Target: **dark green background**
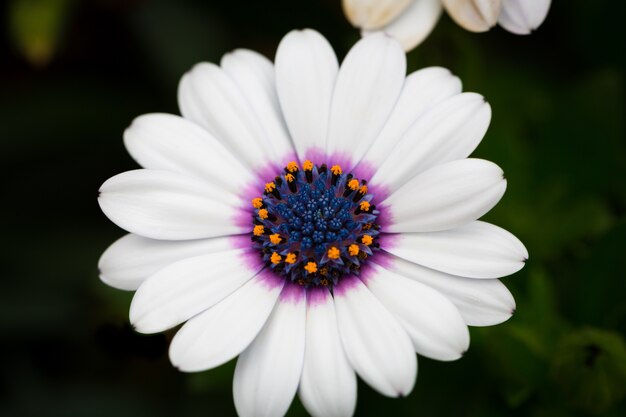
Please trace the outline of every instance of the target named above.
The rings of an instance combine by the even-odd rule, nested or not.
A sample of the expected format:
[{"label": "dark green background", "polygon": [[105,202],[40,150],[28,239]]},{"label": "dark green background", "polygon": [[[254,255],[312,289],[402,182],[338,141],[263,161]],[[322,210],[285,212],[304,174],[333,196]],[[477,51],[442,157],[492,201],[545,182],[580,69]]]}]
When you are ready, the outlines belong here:
[{"label": "dark green background", "polygon": [[[313,27],[325,34],[342,58],[358,36],[344,19],[338,0],[222,1],[133,1],[13,0],[3,5],[0,56],[0,125],[2,180],[2,283],[0,294],[0,416],[233,416],[231,385],[234,363],[201,374],[181,374],[168,364],[167,347],[173,333],[143,337],[131,331],[126,321],[131,294],[106,287],[97,278],[96,263],[103,250],[123,233],[99,212],[95,191],[109,176],[136,167],[122,146],[122,132],[135,116],[149,112],[177,112],[176,89],[179,77],[198,60],[217,62],[222,54],[238,47],[249,47],[272,57],[280,38],[292,28]],[[486,218],[515,233],[528,247],[531,259],[521,272],[504,280],[515,296],[519,308],[511,320],[493,328],[471,328],[472,346],[464,359],[447,364],[420,358],[418,382],[408,399],[386,399],[360,383],[356,415],[427,416],[540,416],[625,415],[626,359],[623,336],[626,329],[626,144],[624,136],[624,3],[620,1],[555,0],[545,24],[533,36],[515,36],[497,27],[487,34],[466,33],[444,16],[432,35],[408,56],[410,71],[429,65],[444,65],[462,78],[465,90],[483,93],[494,108],[491,127],[475,155],[497,162],[509,180],[506,196]],[[295,400],[289,415],[305,415],[302,406]]]}]

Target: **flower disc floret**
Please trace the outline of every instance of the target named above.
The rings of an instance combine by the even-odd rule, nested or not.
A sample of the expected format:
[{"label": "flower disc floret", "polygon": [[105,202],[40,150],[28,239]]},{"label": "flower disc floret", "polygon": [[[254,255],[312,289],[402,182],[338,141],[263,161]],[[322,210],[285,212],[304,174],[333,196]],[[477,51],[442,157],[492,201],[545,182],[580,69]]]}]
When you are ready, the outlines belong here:
[{"label": "flower disc floret", "polygon": [[350,173],[344,174],[340,166],[335,165],[329,170],[325,164],[319,166],[308,160],[302,164],[302,171],[296,162],[291,162],[284,168],[284,172],[265,185],[263,196],[253,199],[253,226],[252,241],[266,265],[279,275],[290,281],[306,286],[331,286],[337,284],[342,277],[349,274],[359,275],[364,262],[379,249],[378,238],[381,228],[376,222],[379,213],[372,201],[374,196],[368,192],[365,180],[356,178]]}]

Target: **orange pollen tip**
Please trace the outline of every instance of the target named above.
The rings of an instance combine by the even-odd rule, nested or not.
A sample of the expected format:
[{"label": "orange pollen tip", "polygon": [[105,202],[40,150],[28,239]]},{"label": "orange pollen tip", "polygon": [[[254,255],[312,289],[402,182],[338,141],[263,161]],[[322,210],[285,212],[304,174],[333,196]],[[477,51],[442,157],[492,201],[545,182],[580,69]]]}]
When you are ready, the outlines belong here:
[{"label": "orange pollen tip", "polygon": [[256,236],[260,236],[264,234],[264,226],[260,225],[256,225],[253,230],[253,234]]},{"label": "orange pollen tip", "polygon": [[366,194],[368,190],[368,187],[366,185],[362,185],[359,190],[360,193],[362,194]]},{"label": "orange pollen tip", "polygon": [[348,251],[351,256],[355,256],[359,254],[359,246],[356,244],[351,244],[348,249]]},{"label": "orange pollen tip", "polygon": [[311,171],[313,168],[313,164],[310,160],[306,160],[303,164],[303,169],[306,171]]},{"label": "orange pollen tip", "polygon": [[273,234],[269,236],[270,240],[271,243],[275,245],[280,243],[282,240],[279,234]]},{"label": "orange pollen tip", "polygon": [[260,209],[258,212],[259,217],[262,219],[267,219],[268,217],[268,213],[267,209]]},{"label": "orange pollen tip", "polygon": [[333,246],[334,247],[329,248],[327,254],[328,258],[333,259],[337,259],[340,257],[340,253],[339,249]]},{"label": "orange pollen tip", "polygon": [[342,170],[340,166],[339,165],[335,165],[331,167],[331,172],[336,175],[338,175],[342,174]]},{"label": "orange pollen tip", "polygon": [[289,264],[292,264],[296,262],[296,255],[292,253],[288,253],[285,258],[285,262]]},{"label": "orange pollen tip", "polygon": [[370,203],[366,201],[362,201],[359,206],[362,211],[369,211],[370,207]]},{"label": "orange pollen tip", "polygon": [[356,190],[359,188],[359,184],[358,180],[354,179],[353,179],[348,182],[348,188],[350,188],[352,190]]},{"label": "orange pollen tip", "polygon": [[295,177],[291,174],[289,173],[285,175],[286,180],[290,183],[294,181]]},{"label": "orange pollen tip", "polygon": [[273,252],[270,258],[270,259],[273,264],[279,264],[282,258],[277,252]]},{"label": "orange pollen tip", "polygon": [[289,172],[294,172],[298,170],[299,169],[298,164],[294,161],[292,161],[288,163],[286,167]]},{"label": "orange pollen tip", "polygon": [[362,243],[369,246],[373,241],[373,240],[372,236],[368,235],[363,235],[361,239]]},{"label": "orange pollen tip", "polygon": [[268,192],[272,192],[276,187],[276,186],[274,182],[270,182],[265,184],[265,191]]},{"label": "orange pollen tip", "polygon": [[324,286],[328,286],[329,284],[329,283],[328,279],[325,278],[320,280],[320,284]]},{"label": "orange pollen tip", "polygon": [[317,264],[314,262],[308,262],[304,268],[309,274],[313,274],[313,273],[317,272]]},{"label": "orange pollen tip", "polygon": [[255,209],[258,209],[262,207],[263,203],[263,202],[262,198],[255,198],[253,199],[252,200],[252,204]]}]

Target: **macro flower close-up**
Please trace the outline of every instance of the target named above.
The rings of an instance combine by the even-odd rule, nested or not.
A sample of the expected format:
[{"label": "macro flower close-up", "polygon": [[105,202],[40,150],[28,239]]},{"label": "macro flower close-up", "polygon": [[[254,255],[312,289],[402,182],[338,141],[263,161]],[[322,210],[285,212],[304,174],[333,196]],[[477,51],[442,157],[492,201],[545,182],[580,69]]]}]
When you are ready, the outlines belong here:
[{"label": "macro flower close-up", "polygon": [[397,38],[406,50],[411,50],[421,43],[431,32],[439,20],[443,10],[461,27],[471,32],[486,32],[497,24],[509,32],[519,35],[527,35],[537,29],[544,21],[549,11],[551,0],[342,0],[343,10],[350,23],[361,30],[364,36],[373,33],[381,31]]},{"label": "macro flower close-up", "polygon": [[203,0],[6,0],[0,46],[0,157],[3,168],[3,284],[0,293],[0,417],[626,417],[626,257],[626,152],[623,37],[626,2],[615,0],[279,0],[270,2]]},{"label": "macro flower close-up", "polygon": [[296,393],[309,413],[315,416],[351,416],[357,399],[357,375],[382,395],[401,398],[410,394],[417,378],[417,355],[443,361],[458,360],[470,346],[468,326],[491,326],[507,320],[515,310],[515,300],[499,279],[521,270],[529,254],[519,239],[500,227],[478,220],[499,202],[507,187],[503,171],[491,161],[468,158],[481,141],[491,121],[491,107],[479,93],[463,93],[461,81],[444,67],[430,67],[406,74],[406,57],[398,41],[381,33],[368,36],[353,45],[340,66],[330,43],[316,31],[307,29],[289,32],[279,44],[274,62],[251,50],[239,49],[223,56],[219,65],[200,62],[182,77],[177,91],[181,115],[154,113],[137,117],[124,133],[124,146],[142,169],[123,172],[104,182],[97,199],[106,217],[130,233],[109,246],[99,261],[100,278],[111,287],[135,291],[130,308],[130,322],[139,333],[158,333],[182,324],[168,348],[170,360],[180,371],[193,372],[215,368],[238,356],[233,381],[233,398],[239,416],[280,416],[286,413]]}]

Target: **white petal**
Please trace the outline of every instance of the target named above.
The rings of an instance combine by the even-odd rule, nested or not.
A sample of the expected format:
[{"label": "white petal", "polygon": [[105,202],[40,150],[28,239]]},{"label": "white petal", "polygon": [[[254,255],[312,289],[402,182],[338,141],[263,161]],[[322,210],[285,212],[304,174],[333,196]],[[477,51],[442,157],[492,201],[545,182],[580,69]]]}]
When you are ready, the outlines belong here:
[{"label": "white petal", "polygon": [[315,148],[323,149],[327,133],[330,105],[333,90],[338,69],[338,63],[334,51],[326,39],[316,31],[307,29],[300,31],[292,31],[283,38],[276,53],[275,63],[277,91],[281,107],[298,156],[303,159],[308,151]]},{"label": "white petal", "polygon": [[133,234],[127,234],[108,247],[99,260],[98,265],[101,280],[108,285],[123,290],[136,290],[146,278],[170,264],[183,259],[217,251],[224,251],[232,248],[231,237],[223,237],[208,239],[181,241],[169,241],[149,239]]},{"label": "white petal", "polygon": [[225,147],[250,167],[258,167],[271,160],[272,152],[271,146],[259,121],[252,107],[242,94],[240,89],[230,77],[216,65],[211,63],[199,63],[183,76],[179,84],[178,97],[180,109],[183,116],[201,125],[223,143]]},{"label": "white petal", "polygon": [[380,166],[385,160],[411,125],[425,112],[440,102],[454,95],[461,93],[462,86],[460,79],[452,74],[447,69],[439,67],[429,67],[414,72],[406,78],[401,94],[390,116],[382,130],[368,151],[363,159],[376,166]]},{"label": "white petal", "polygon": [[122,173],[110,178],[101,186],[98,201],[102,210],[109,219],[122,228],[133,233],[155,239],[182,240],[231,235],[246,232],[243,228],[236,225],[233,213],[235,207],[223,201],[224,195],[213,184],[172,172],[152,170],[136,170]]},{"label": "white petal", "polygon": [[456,360],[462,356],[469,346],[469,332],[461,315],[455,306],[445,297],[435,290],[416,281],[406,278],[376,265],[372,265],[374,273],[364,281],[369,289],[400,322],[412,340],[417,353],[430,358],[445,361]]},{"label": "white petal", "polygon": [[[440,17],[442,11],[441,0],[415,0],[407,10],[384,27],[378,29],[400,41],[401,44],[405,51],[410,51],[422,42],[432,31]],[[363,37],[376,32],[366,31],[368,30],[362,32]]]},{"label": "white petal", "polygon": [[275,73],[274,67],[271,61],[262,55],[250,50],[239,49],[222,56],[221,67],[236,83],[244,97],[248,100],[265,132],[267,138],[273,147],[275,158],[283,158],[294,152],[293,147],[281,111],[276,90]]},{"label": "white petal", "polygon": [[354,277],[344,277],[335,288],[334,294],[339,330],[344,348],[351,364],[361,378],[384,396],[407,396],[414,386],[417,370],[417,361],[410,338],[400,324],[366,287],[360,280]]},{"label": "white petal", "polygon": [[327,289],[309,289],[307,300],[306,342],[304,363],[299,391],[299,395],[303,404],[309,413],[316,417],[349,417],[353,415],[356,404],[357,390],[356,376],[344,352],[339,335],[333,298]]},{"label": "white petal", "polygon": [[226,297],[258,273],[262,266],[247,265],[241,261],[252,255],[240,249],[211,253],[182,260],[163,268],[143,282],[133,297],[130,309],[130,320],[137,331],[144,333],[153,333],[165,330],[175,326],[204,311]]},{"label": "white petal", "polygon": [[394,256],[389,267],[386,263],[384,268],[389,268],[401,275],[413,279],[431,287],[443,294],[456,306],[467,324],[473,326],[488,326],[502,323],[510,318],[516,307],[515,300],[504,284],[497,279],[485,279],[481,280],[456,276],[448,274],[424,267]]},{"label": "white petal", "polygon": [[480,221],[476,221],[467,225],[447,231],[419,233],[403,233],[396,236],[395,244],[383,249],[393,254],[415,263],[450,274],[473,278],[496,278],[505,276],[515,273],[523,267],[528,255],[526,248],[517,238],[507,231],[494,225]]},{"label": "white petal", "polygon": [[339,153],[345,155],[355,162],[360,160],[382,130],[398,99],[404,82],[406,71],[406,59],[403,51],[395,40],[382,34],[376,34],[360,40],[350,51],[343,62],[338,75],[332,102],[328,138],[326,148],[328,154]]},{"label": "white petal", "polygon": [[522,35],[529,34],[540,26],[546,18],[551,4],[551,0],[502,0],[502,9],[498,21],[499,25],[508,31],[515,34]]},{"label": "white petal", "polygon": [[[366,29],[373,29],[378,28],[387,24],[407,9],[413,0],[342,0],[342,4],[344,12],[347,18],[353,26]],[[421,3],[417,0],[416,3]]]},{"label": "white petal", "polygon": [[184,372],[192,372],[210,369],[225,363],[240,354],[252,341],[257,335],[265,323],[275,305],[285,280],[274,277],[271,272],[262,272],[214,306],[187,321],[174,337],[170,346],[169,355],[172,364]]},{"label": "white petal", "polygon": [[488,30],[496,24],[501,8],[501,0],[442,0],[443,3],[448,13],[456,23],[465,29],[474,32],[483,32]]},{"label": "white petal", "polygon": [[503,176],[503,171],[494,163],[480,159],[463,159],[438,165],[416,176],[393,193],[383,203],[389,207],[393,222],[385,231],[391,233],[436,231],[449,229],[466,224],[481,217],[494,207],[504,194],[506,187],[506,181]]},{"label": "white petal", "polygon": [[491,119],[491,108],[480,95],[473,93],[464,93],[452,97],[443,101],[420,117],[407,131],[388,156],[371,179],[372,183],[385,184],[393,191],[410,179],[429,168],[442,163],[458,159],[466,158],[482,140]]},{"label": "white petal", "polygon": [[304,289],[288,283],[283,289],[280,299],[266,324],[257,337],[238,359],[233,380],[233,396],[238,415],[242,417],[254,416],[259,417],[281,416],[286,413],[297,390],[303,364],[305,345],[306,306]]},{"label": "white petal", "polygon": [[202,127],[181,117],[168,114],[147,114],[136,118],[124,133],[124,142],[129,153],[141,166],[150,169],[172,171],[210,181],[217,188],[227,195],[233,195],[233,191],[250,182],[251,178],[249,172],[229,150]]}]

